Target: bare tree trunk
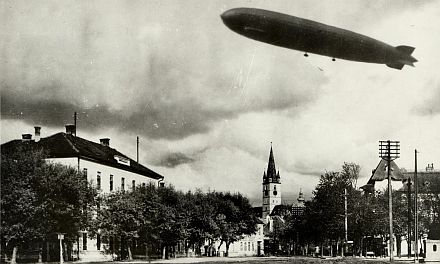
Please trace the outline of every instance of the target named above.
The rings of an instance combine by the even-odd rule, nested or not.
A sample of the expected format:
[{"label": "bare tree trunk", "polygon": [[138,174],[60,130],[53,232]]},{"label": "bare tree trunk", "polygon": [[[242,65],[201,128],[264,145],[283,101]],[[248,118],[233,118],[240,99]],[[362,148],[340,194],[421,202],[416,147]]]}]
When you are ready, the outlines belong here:
[{"label": "bare tree trunk", "polygon": [[46,241],[46,262],[49,262],[50,260],[50,245],[49,241]]},{"label": "bare tree trunk", "polygon": [[13,251],[10,264],[14,264],[18,263],[16,261],[18,250],[18,246],[14,246],[13,249]]},{"label": "bare tree trunk", "polygon": [[336,257],[339,253],[339,237],[338,240],[336,242]]},{"label": "bare tree trunk", "polygon": [[43,261],[43,253],[42,255],[43,248],[41,242],[39,245],[38,261],[38,263],[42,263]]},{"label": "bare tree trunk", "polygon": [[333,257],[333,240],[330,240],[330,256]]},{"label": "bare tree trunk", "polygon": [[162,246],[162,259],[166,259],[166,246]]},{"label": "bare tree trunk", "polygon": [[226,248],[225,257],[228,257],[229,255],[229,249],[231,242],[226,242]]},{"label": "bare tree trunk", "polygon": [[217,256],[220,256],[220,249],[224,241],[222,239],[217,249]]},{"label": "bare tree trunk", "polygon": [[128,254],[128,260],[133,260],[131,249],[131,245],[130,247],[129,242],[127,246]]}]

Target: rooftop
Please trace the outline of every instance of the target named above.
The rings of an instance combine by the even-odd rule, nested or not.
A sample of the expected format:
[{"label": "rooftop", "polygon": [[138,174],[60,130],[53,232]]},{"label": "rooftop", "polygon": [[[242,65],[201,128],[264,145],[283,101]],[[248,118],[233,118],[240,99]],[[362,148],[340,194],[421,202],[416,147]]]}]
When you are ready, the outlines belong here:
[{"label": "rooftop", "polygon": [[43,149],[48,158],[68,158],[75,157],[131,172],[155,179],[163,179],[164,177],[133,160],[110,146],[97,143],[66,133],[60,132],[45,138],[41,138],[38,142],[31,140],[26,141],[20,140],[13,140],[3,144],[1,148],[2,155],[14,151],[20,146],[24,146],[35,149]]}]

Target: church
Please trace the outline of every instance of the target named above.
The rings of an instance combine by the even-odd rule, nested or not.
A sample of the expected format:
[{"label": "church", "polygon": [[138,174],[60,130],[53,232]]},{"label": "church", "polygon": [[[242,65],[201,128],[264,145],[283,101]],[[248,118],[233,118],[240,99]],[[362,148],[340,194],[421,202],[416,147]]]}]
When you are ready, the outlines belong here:
[{"label": "church", "polygon": [[[297,204],[282,204],[282,196],[281,179],[279,171],[276,170],[275,160],[272,146],[271,145],[267,169],[264,171],[262,179],[262,206],[254,207],[254,212],[260,219],[256,233],[250,236],[246,236],[241,240],[231,244],[229,251],[229,257],[240,256],[261,256],[274,254],[274,245],[269,236],[272,232],[276,231],[277,226],[283,223],[286,212],[301,216],[304,211],[304,199],[302,191],[300,190]],[[221,246],[219,249],[219,253],[226,250],[225,246]]]}]

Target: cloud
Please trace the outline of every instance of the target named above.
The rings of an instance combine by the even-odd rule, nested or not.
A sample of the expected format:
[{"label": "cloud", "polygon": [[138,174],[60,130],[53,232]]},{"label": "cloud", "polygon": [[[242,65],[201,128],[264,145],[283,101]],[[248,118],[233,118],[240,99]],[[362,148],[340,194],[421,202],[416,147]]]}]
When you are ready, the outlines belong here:
[{"label": "cloud", "polygon": [[[159,4],[154,2],[134,7],[122,1],[103,6],[97,2],[87,5],[70,1],[67,5],[48,1],[46,5],[34,4],[30,6],[17,4],[8,16],[10,29],[5,33],[3,75],[1,82],[2,94],[2,118],[22,120],[30,124],[39,123],[50,126],[58,126],[70,121],[74,111],[79,113],[79,123],[84,130],[92,131],[104,127],[111,127],[154,138],[176,139],[208,131],[214,121],[235,118],[244,113],[292,109],[295,111],[319,97],[321,85],[327,81],[324,75],[311,65],[304,66],[296,58],[301,56],[282,56],[285,50],[275,49],[265,44],[253,42],[253,49],[245,49],[250,40],[243,38],[228,30],[222,23],[217,9],[211,9],[199,19],[206,19],[206,24],[181,16],[158,16],[152,7]],[[179,1],[166,6],[175,9],[179,8]],[[29,18],[24,22],[19,15],[21,11]],[[183,8],[189,11],[196,8],[185,4]],[[289,77],[293,74],[299,78],[293,80]],[[128,10],[121,14],[120,9]],[[72,11],[66,12],[68,6]]]},{"label": "cloud", "polygon": [[[321,1],[299,0],[295,1],[109,1],[68,1],[8,2],[0,20],[0,48],[2,142],[24,132],[32,132],[32,125],[38,122],[46,136],[59,131],[60,126],[72,122],[73,111],[79,114],[79,130],[81,137],[95,141],[102,137],[110,137],[114,147],[132,157],[136,154],[136,135],[141,137],[140,162],[165,176],[166,181],[181,189],[195,188],[240,191],[249,196],[253,201],[261,203],[261,177],[266,167],[271,141],[274,146],[276,165],[280,172],[283,185],[283,196],[294,200],[300,188],[309,195],[325,171],[338,171],[345,160],[362,165],[361,177],[367,178],[377,163],[377,140],[388,139],[402,140],[402,157],[398,161],[399,166],[412,167],[414,148],[422,149],[421,164],[433,162],[439,156],[438,143],[438,82],[437,73],[439,37],[431,32],[439,32],[440,8],[437,1]],[[225,27],[219,16],[225,10],[240,6],[263,8],[310,19],[362,33],[394,45],[406,44],[417,47],[413,54],[419,61],[414,68],[406,67],[400,72],[381,65],[350,62],[312,55],[306,59],[300,52],[284,49],[244,38]]]},{"label": "cloud", "polygon": [[158,163],[152,165],[167,167],[172,168],[173,168],[183,164],[191,163],[195,161],[195,159],[188,156],[182,153],[172,153],[162,158]]},{"label": "cloud", "polygon": [[414,108],[415,112],[420,115],[425,116],[429,116],[436,115],[440,114],[440,80],[437,80],[437,82],[433,81],[429,82],[426,86],[426,93],[424,93],[423,100],[419,105]]}]

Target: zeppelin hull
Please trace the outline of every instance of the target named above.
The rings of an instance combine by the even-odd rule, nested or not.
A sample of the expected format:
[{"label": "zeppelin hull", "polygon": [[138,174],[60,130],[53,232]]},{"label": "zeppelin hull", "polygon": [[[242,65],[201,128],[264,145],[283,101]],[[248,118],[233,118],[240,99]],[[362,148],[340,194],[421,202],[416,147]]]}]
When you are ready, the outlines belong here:
[{"label": "zeppelin hull", "polygon": [[314,21],[265,10],[246,8],[237,8],[225,12],[222,16],[224,23],[232,30],[251,39],[282,47],[341,59],[371,63],[378,63],[397,66],[411,65],[417,60],[410,55],[415,48],[404,46],[400,49],[364,35],[347,30],[327,25]]}]

